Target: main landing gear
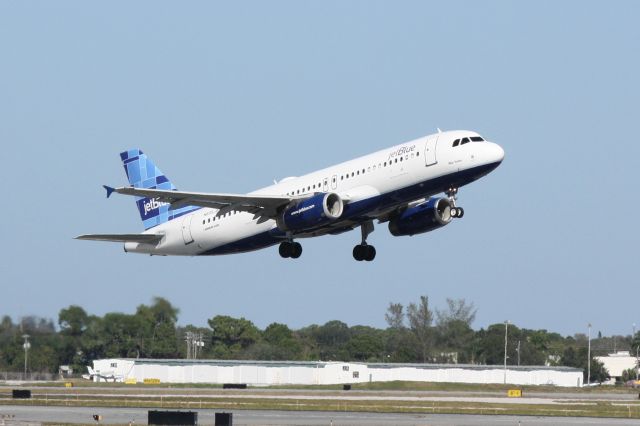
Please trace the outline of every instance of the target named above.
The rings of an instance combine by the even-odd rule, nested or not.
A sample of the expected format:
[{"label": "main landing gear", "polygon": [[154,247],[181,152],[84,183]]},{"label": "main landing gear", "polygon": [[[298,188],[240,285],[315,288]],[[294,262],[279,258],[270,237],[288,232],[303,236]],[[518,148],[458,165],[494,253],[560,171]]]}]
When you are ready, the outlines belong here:
[{"label": "main landing gear", "polygon": [[285,241],[279,244],[279,253],[282,258],[291,258],[295,259],[299,258],[302,253],[302,248],[301,244],[296,242],[290,241]]},{"label": "main landing gear", "polygon": [[366,239],[370,233],[374,231],[373,221],[369,221],[362,224],[361,227],[362,240],[361,244],[355,246],[353,250],[353,256],[356,261],[373,261],[376,255],[376,250],[374,246],[367,244]]},{"label": "main landing gear", "polygon": [[458,188],[456,187],[450,187],[445,193],[450,201],[451,205],[450,213],[452,218],[462,218],[464,215],[464,209],[461,207],[457,207],[456,204]]}]

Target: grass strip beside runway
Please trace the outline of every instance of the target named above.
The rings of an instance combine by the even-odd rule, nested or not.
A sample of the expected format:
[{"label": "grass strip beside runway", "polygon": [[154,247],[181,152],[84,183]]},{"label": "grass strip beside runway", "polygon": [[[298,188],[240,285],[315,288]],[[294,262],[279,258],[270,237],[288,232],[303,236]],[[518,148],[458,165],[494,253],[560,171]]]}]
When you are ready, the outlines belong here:
[{"label": "grass strip beside runway", "polygon": [[128,407],[158,409],[187,409],[191,410],[204,409],[253,410],[327,411],[397,413],[471,414],[554,416],[589,417],[630,418],[640,419],[640,401],[569,401],[529,404],[524,399],[521,403],[501,402],[497,397],[495,402],[451,401],[438,401],[426,399],[406,401],[400,400],[345,400],[338,397],[320,398],[307,397],[303,399],[285,396],[278,398],[261,398],[259,394],[248,397],[221,396],[215,397],[167,397],[155,395],[143,396],[108,395],[95,396],[78,394],[44,396],[36,394],[32,399],[21,399],[0,398],[0,404],[9,405],[113,407]]}]

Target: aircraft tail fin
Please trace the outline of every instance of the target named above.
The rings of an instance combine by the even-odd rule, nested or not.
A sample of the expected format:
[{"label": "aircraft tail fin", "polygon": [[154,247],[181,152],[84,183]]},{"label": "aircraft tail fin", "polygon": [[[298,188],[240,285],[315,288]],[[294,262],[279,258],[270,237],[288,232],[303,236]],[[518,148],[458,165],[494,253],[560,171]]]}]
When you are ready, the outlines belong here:
[{"label": "aircraft tail fin", "polygon": [[[171,190],[176,190],[176,188],[172,183],[152,161],[152,160],[138,148],[125,151],[120,154],[127,177],[131,186],[137,188]],[[149,229],[197,209],[197,207],[189,206],[173,209],[168,203],[160,202],[154,198],[142,197],[136,197],[135,202],[145,229]],[[108,197],[110,194],[110,188],[107,188]]]}]

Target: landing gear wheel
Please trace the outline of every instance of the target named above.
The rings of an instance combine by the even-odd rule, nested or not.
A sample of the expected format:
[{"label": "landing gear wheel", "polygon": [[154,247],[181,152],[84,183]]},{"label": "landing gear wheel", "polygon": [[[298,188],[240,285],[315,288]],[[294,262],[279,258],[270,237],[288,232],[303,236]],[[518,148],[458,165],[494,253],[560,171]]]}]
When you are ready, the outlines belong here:
[{"label": "landing gear wheel", "polygon": [[368,245],[366,246],[364,246],[366,250],[365,251],[365,255],[364,260],[369,261],[371,261],[375,259],[376,254],[376,250],[374,246]]},{"label": "landing gear wheel", "polygon": [[302,253],[302,247],[300,243],[295,242],[291,244],[291,253],[290,257],[294,259],[296,259],[300,257]]},{"label": "landing gear wheel", "polygon": [[457,213],[456,217],[461,218],[464,216],[464,209],[462,207],[458,207],[457,209]]},{"label": "landing gear wheel", "polygon": [[458,216],[458,209],[456,207],[452,207],[450,210],[450,214],[452,218],[454,218]]},{"label": "landing gear wheel", "polygon": [[366,246],[360,245],[355,245],[353,249],[353,256],[356,261],[360,261],[364,260],[365,251],[364,248]]},{"label": "landing gear wheel", "polygon": [[287,242],[281,242],[279,246],[279,253],[282,258],[287,258],[291,257],[291,243]]},{"label": "landing gear wheel", "polygon": [[286,258],[291,258],[295,259],[299,258],[302,253],[302,247],[300,243],[294,242],[290,242],[287,241],[280,243],[279,249],[279,253],[281,257]]},{"label": "landing gear wheel", "polygon": [[353,251],[353,256],[356,261],[373,261],[376,255],[376,250],[374,246],[363,244],[355,245]]}]

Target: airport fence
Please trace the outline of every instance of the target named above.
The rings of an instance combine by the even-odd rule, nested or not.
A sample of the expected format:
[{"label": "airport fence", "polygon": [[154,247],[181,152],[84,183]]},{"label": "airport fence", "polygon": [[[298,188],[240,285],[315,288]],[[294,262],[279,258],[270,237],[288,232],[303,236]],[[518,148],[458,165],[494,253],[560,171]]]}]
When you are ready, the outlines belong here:
[{"label": "airport fence", "polygon": [[54,381],[68,378],[65,374],[64,378],[59,374],[49,373],[45,372],[0,372],[0,381]]}]

